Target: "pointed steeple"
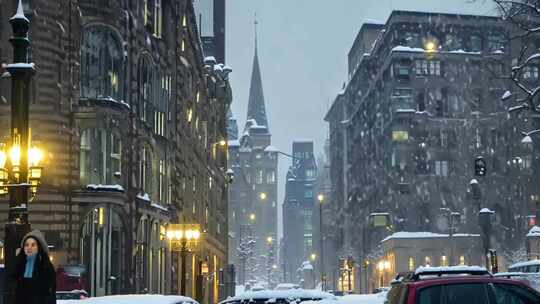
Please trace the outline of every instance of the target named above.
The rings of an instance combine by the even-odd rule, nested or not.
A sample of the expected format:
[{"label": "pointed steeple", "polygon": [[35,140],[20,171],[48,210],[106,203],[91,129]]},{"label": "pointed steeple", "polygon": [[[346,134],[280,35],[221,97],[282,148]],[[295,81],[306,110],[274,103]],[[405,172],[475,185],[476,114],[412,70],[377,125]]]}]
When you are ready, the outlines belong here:
[{"label": "pointed steeple", "polygon": [[254,124],[251,120],[255,120],[257,126],[265,126],[268,132],[269,129],[265,107],[261,75],[257,51],[257,32],[256,28],[258,23],[255,19],[255,48],[251,81],[249,95],[248,109],[246,127],[249,123]]}]

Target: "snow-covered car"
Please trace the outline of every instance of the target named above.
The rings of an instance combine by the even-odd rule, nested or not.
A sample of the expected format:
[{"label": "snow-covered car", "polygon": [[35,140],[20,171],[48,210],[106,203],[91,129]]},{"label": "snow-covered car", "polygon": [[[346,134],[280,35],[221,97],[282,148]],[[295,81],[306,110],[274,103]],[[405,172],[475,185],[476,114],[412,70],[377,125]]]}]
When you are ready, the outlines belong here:
[{"label": "snow-covered car", "polygon": [[336,297],[329,293],[316,290],[296,289],[291,289],[287,290],[274,290],[254,291],[250,291],[242,293],[233,297],[230,297],[219,303],[222,304],[260,304],[273,303],[282,304],[294,302],[298,303],[306,301],[318,301],[324,299],[333,299]]},{"label": "snow-covered car", "polygon": [[509,278],[522,281],[526,283],[531,287],[537,290],[538,291],[540,291],[540,272],[536,273],[516,272],[502,272],[494,275],[496,277],[502,277]]},{"label": "snow-covered car", "polygon": [[298,289],[301,287],[297,284],[289,283],[280,283],[273,289],[278,290],[285,290]]},{"label": "snow-covered car", "polygon": [[58,300],[56,304],[200,304],[191,298],[182,296],[170,295],[150,295],[148,294],[140,295],[117,295],[97,297],[89,298],[82,300]]},{"label": "snow-covered car", "polygon": [[512,265],[508,268],[509,272],[513,272],[532,273],[540,273],[540,260],[533,260],[524,262],[517,263]]},{"label": "snow-covered car", "polygon": [[339,296],[332,299],[325,299],[318,301],[308,301],[301,304],[384,304],[386,297],[387,291],[383,291],[376,294],[354,294],[343,296]]}]

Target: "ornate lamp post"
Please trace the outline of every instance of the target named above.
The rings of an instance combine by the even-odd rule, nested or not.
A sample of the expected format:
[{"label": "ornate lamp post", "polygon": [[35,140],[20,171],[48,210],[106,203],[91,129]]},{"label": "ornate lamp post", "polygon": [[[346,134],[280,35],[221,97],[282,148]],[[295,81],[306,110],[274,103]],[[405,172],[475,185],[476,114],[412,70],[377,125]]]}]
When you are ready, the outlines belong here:
[{"label": "ornate lamp post", "polygon": [[321,282],[321,287],[324,292],[326,289],[326,276],[324,268],[324,254],[323,233],[323,215],[322,208],[325,198],[325,196],[321,193],[322,194],[318,194],[317,198],[319,203],[319,235],[320,257],[319,264],[320,262]]},{"label": "ornate lamp post", "polygon": [[175,252],[180,252],[181,258],[181,287],[180,294],[186,296],[186,279],[187,275],[186,268],[187,258],[187,253],[192,250],[196,247],[201,236],[200,224],[170,224],[166,233],[167,237],[171,244],[171,250]]},{"label": "ornate lamp post", "polygon": [[[5,263],[7,277],[11,276],[15,266],[15,253],[20,244],[22,237],[31,229],[28,220],[28,204],[36,193],[41,178],[42,168],[38,166],[42,156],[41,151],[35,147],[31,148],[29,121],[29,97],[30,81],[35,71],[34,65],[28,62],[28,47],[30,43],[28,36],[30,21],[24,16],[22,1],[18,2],[17,12],[10,20],[13,32],[10,42],[14,48],[13,57],[14,63],[7,65],[6,69],[11,76],[12,81],[11,106],[11,139],[9,145],[0,145],[0,194],[9,194],[9,210],[8,221],[5,226]],[[14,286],[12,280],[5,280],[5,303],[12,303],[13,288]]]},{"label": "ornate lamp post", "polygon": [[485,262],[486,269],[489,269],[490,264],[488,255],[490,248],[490,240],[492,228],[492,216],[496,213],[486,208],[484,208],[479,211],[479,223],[483,233],[483,242]]}]

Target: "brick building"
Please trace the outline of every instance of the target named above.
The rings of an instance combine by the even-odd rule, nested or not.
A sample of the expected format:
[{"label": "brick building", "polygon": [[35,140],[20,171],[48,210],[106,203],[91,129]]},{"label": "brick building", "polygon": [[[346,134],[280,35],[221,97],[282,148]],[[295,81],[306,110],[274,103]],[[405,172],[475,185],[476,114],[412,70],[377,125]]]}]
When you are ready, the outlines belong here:
[{"label": "brick building", "polygon": [[[227,201],[226,150],[217,143],[226,139],[226,114],[231,101],[231,92],[228,80],[229,69],[204,56],[192,1],[177,0],[173,1],[60,1],[23,1],[25,14],[30,19],[31,61],[36,64],[37,72],[31,85],[31,104],[30,123],[34,143],[46,151],[42,183],[35,201],[29,206],[29,219],[32,227],[44,231],[48,242],[54,246],[52,253],[56,266],[68,264],[84,264],[87,268],[89,294],[93,296],[128,292],[179,293],[179,252],[172,252],[164,233],[169,223],[199,223],[203,230],[203,237],[198,247],[188,255],[188,295],[206,303],[214,303],[225,296],[221,290],[221,271],[227,264]],[[11,62],[12,49],[8,42],[11,33],[8,20],[16,10],[16,1],[2,1],[0,5],[0,60],[3,65]],[[0,135],[3,142],[8,138],[10,90],[9,75],[2,70],[0,116]],[[7,218],[7,203],[2,203],[0,216],[4,222]]]}]

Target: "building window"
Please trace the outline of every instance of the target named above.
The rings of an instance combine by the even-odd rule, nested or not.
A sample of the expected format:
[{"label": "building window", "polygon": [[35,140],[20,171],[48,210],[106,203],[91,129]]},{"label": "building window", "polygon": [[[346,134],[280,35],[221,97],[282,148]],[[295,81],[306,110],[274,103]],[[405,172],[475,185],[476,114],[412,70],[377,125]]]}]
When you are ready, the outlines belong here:
[{"label": "building window", "polygon": [[304,197],[307,198],[313,198],[313,191],[311,190],[305,190]]},{"label": "building window", "polygon": [[430,256],[426,256],[424,260],[425,265],[423,266],[430,267],[431,267],[432,263],[431,261],[431,257]]},{"label": "building window", "polygon": [[158,171],[159,169],[158,180],[158,201],[161,202],[165,202],[165,162],[162,158],[159,161],[159,166]]},{"label": "building window", "polygon": [[306,172],[306,177],[307,179],[311,179],[315,177],[315,170],[313,169],[307,169]]},{"label": "building window", "polygon": [[393,64],[393,72],[394,76],[398,78],[403,77],[407,78],[410,74],[410,62],[408,61],[400,61]]},{"label": "building window", "polygon": [[162,18],[162,5],[161,0],[155,0],[154,9],[154,24],[153,33],[155,37],[161,38],[162,36],[162,23],[163,25]]},{"label": "building window", "polygon": [[186,48],[186,46],[185,39],[182,39],[181,42],[181,51],[184,52],[185,52]]},{"label": "building window", "polygon": [[475,52],[481,52],[482,50],[482,37],[479,35],[474,34],[470,36],[470,51]]},{"label": "building window", "polygon": [[185,15],[183,15],[182,20],[182,27],[187,27],[187,16]]},{"label": "building window", "polygon": [[440,262],[440,266],[448,266],[448,260],[447,256],[443,255],[444,256],[441,256]]},{"label": "building window", "polygon": [[271,171],[267,171],[267,175],[266,182],[269,184],[275,184],[276,180],[275,171],[273,170],[269,170]]},{"label": "building window", "polygon": [[499,33],[492,33],[488,35],[487,40],[487,48],[489,52],[503,51],[504,49],[504,42],[505,40],[503,35]]},{"label": "building window", "polygon": [[435,174],[436,176],[440,176],[447,177],[449,172],[448,171],[449,162],[447,161],[435,161]]},{"label": "building window", "polygon": [[466,263],[465,256],[461,255],[459,258],[459,265],[466,265]]},{"label": "building window", "polygon": [[415,60],[415,71],[416,75],[422,76],[431,75],[440,76],[441,74],[441,62],[437,60]]},{"label": "building window", "polygon": [[538,80],[539,76],[539,70],[538,66],[525,66],[523,69],[523,79],[528,80]]},{"label": "building window", "polygon": [[409,135],[408,131],[399,130],[396,130],[392,131],[392,140],[396,142],[399,142],[406,141],[409,139]]},{"label": "building window", "polygon": [[445,36],[444,47],[445,50],[453,51],[456,50],[462,50],[463,48],[463,43],[461,37],[460,37],[454,33],[450,33]]},{"label": "building window", "polygon": [[413,257],[409,257],[408,260],[408,267],[409,271],[414,271],[415,269],[415,261]]},{"label": "building window", "polygon": [[256,180],[256,184],[262,184],[263,182],[263,172],[262,170],[258,170],[257,173]]},{"label": "building window", "polygon": [[391,97],[393,105],[395,109],[414,109],[413,101],[412,96],[412,89],[408,88],[395,88],[392,92],[392,93]]},{"label": "building window", "polygon": [[421,47],[422,43],[421,36],[420,38],[420,33],[411,31],[408,31],[403,34],[403,45],[414,48],[419,47]]},{"label": "building window", "polygon": [[196,191],[196,177],[194,174],[192,177],[192,190],[194,194]]},{"label": "building window", "polygon": [[151,118],[153,118],[153,108],[152,101],[154,93],[154,71],[152,67],[151,60],[148,56],[141,56],[139,63],[138,79],[139,97],[139,116],[141,120],[150,122]]},{"label": "building window", "polygon": [[120,137],[107,130],[99,129],[86,129],[81,132],[80,153],[80,174],[81,184],[117,184],[121,175],[121,142]]},{"label": "building window", "polygon": [[121,101],[122,97],[123,54],[121,44],[115,33],[105,26],[91,26],[84,30],[81,45],[81,64],[80,87],[81,97],[86,98],[110,98],[117,101]]}]

